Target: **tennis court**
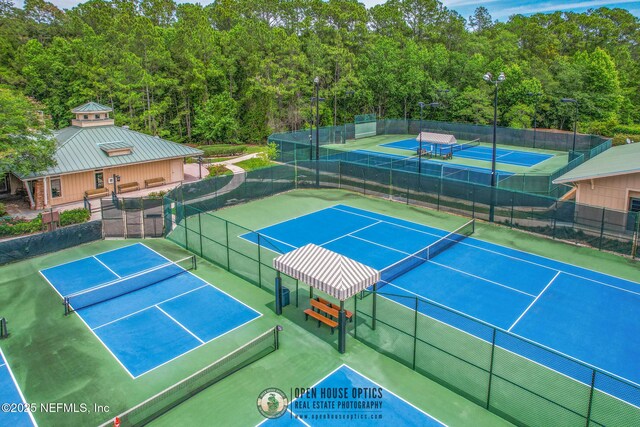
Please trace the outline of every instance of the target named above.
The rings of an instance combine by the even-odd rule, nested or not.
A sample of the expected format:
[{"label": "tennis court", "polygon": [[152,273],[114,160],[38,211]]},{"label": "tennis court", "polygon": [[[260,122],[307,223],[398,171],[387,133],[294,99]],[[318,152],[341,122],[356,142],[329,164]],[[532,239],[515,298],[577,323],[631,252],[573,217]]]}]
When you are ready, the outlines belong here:
[{"label": "tennis court", "polygon": [[[3,408],[0,412],[0,425],[10,426],[14,427],[31,426],[37,425],[30,412],[25,411],[26,401],[15,379],[2,350],[0,348],[0,404],[3,404]],[[8,408],[4,408],[5,405],[9,405]]]},{"label": "tennis court", "polygon": [[[536,165],[554,156],[551,155],[510,149],[496,148],[496,162],[518,166],[531,167]],[[491,161],[493,156],[491,147],[482,146],[466,141],[461,141],[453,146],[454,157],[458,157],[486,161]],[[419,142],[414,139],[408,139],[384,144],[380,146],[413,151],[415,153],[419,147]],[[423,140],[422,146],[426,151],[433,151],[433,144]],[[443,151],[450,147],[442,147]]]},{"label": "tennis court", "polygon": [[[258,425],[271,426],[343,426],[347,423],[353,426],[368,426],[375,423],[399,427],[404,426],[446,426],[415,406],[346,365],[342,365],[309,388],[309,392],[302,395],[290,403],[286,413],[279,418],[266,420]],[[328,395],[337,390],[346,390],[346,397],[338,398]],[[370,407],[366,409],[358,408],[358,405]],[[353,392],[361,394],[353,396]]]},{"label": "tennis court", "polygon": [[[381,291],[397,295],[418,295],[444,306],[447,310],[435,309],[425,304],[423,313],[491,343],[488,328],[478,328],[476,323],[454,313],[459,312],[540,344],[637,384],[640,380],[640,373],[636,368],[640,355],[640,340],[636,332],[640,327],[640,319],[635,315],[640,309],[640,284],[539,256],[471,238],[466,238],[442,251],[435,251],[433,258],[421,263],[412,263],[410,271],[381,283]],[[447,231],[344,205],[337,205],[258,230],[262,245],[266,242],[277,252],[286,252],[309,243],[320,245],[382,271],[383,280],[389,267],[432,244],[447,235]],[[496,344],[586,384],[591,381],[589,370],[578,371],[559,358],[552,358],[545,352],[519,346],[514,338]],[[598,389],[640,406],[640,396],[622,396],[607,383],[598,384]],[[258,234],[248,233],[241,237],[256,242]],[[404,303],[405,299],[397,298],[398,303]]]},{"label": "tennis court", "polygon": [[[441,161],[433,159],[427,159],[422,157],[422,173],[426,175],[435,176],[441,176],[444,178],[461,180],[471,182],[475,182],[488,185],[490,183],[491,169],[457,164],[445,161]],[[367,150],[355,150],[350,152],[345,152],[341,157],[342,160],[372,166],[395,169],[400,168],[407,171],[418,172],[418,156],[403,156]],[[514,173],[496,169],[496,177],[498,182],[514,175]]]},{"label": "tennis court", "polygon": [[194,256],[174,263],[141,243],[131,245],[42,270],[41,274],[94,334],[97,338],[131,376],[136,378],[189,352],[261,316],[261,314],[191,273],[195,260]]}]

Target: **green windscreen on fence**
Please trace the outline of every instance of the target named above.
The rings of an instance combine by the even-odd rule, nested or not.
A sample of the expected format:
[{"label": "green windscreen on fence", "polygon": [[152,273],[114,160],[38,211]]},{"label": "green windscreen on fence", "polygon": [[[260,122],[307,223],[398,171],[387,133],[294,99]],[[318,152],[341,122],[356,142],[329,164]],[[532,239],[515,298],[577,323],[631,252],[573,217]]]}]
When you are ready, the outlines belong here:
[{"label": "green windscreen on fence", "polygon": [[377,134],[376,114],[366,114],[364,115],[356,115],[354,120],[355,124],[355,137],[356,139],[374,136]]}]

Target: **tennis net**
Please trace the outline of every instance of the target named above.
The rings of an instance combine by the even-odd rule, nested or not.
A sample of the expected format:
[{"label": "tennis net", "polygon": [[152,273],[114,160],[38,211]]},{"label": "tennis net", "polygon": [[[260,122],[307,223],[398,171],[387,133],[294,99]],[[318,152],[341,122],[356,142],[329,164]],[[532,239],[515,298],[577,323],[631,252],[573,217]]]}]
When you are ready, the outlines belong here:
[{"label": "tennis net", "polygon": [[479,139],[476,139],[471,141],[464,143],[452,145],[452,150],[453,152],[460,151],[472,148],[477,146],[481,144]]},{"label": "tennis net", "polygon": [[385,284],[404,274],[436,256],[447,249],[471,235],[475,230],[475,219],[472,220],[423,249],[389,266],[381,271],[381,279],[382,283],[378,286],[378,290]]},{"label": "tennis net", "polygon": [[115,298],[158,283],[196,268],[196,261],[195,254],[177,261],[166,263],[137,273],[132,275],[109,282],[65,296],[64,298],[65,314]]},{"label": "tennis net", "polygon": [[[173,385],[123,413],[118,416],[121,427],[140,426],[145,425],[203,390],[267,355],[278,350],[280,325],[272,328],[230,353],[197,372]],[[113,426],[113,421],[108,421],[99,427]]]}]

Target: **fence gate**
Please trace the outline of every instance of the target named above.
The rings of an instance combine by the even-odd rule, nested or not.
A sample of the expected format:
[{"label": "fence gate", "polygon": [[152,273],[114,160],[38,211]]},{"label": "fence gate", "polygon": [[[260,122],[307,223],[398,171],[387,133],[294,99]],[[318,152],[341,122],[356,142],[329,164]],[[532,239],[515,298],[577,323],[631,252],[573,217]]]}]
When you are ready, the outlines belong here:
[{"label": "fence gate", "polygon": [[119,198],[114,197],[110,198],[101,199],[101,206],[104,238],[143,238],[162,237],[164,224],[162,199],[134,198]]}]

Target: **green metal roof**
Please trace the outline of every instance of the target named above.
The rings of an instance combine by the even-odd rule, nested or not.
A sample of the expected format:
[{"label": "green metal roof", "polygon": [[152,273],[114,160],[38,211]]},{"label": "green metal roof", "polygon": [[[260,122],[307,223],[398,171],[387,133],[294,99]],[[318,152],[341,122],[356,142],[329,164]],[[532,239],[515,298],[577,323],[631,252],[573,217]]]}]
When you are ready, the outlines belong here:
[{"label": "green metal roof", "polygon": [[[202,155],[203,151],[183,145],[116,126],[102,126],[83,128],[73,126],[59,130],[56,134],[58,147],[54,156],[57,162],[56,166],[42,172],[20,177],[24,179],[31,179],[43,176],[49,176],[125,165],[130,164],[162,160],[166,159],[196,156]],[[111,157],[102,149],[106,144],[115,145],[119,148],[132,148],[132,153],[128,155]]]},{"label": "green metal roof", "polygon": [[634,173],[640,173],[640,143],[633,143],[620,146],[614,147],[591,159],[581,165],[561,176],[552,182],[556,184],[575,182],[612,176],[629,174]]},{"label": "green metal roof", "polygon": [[112,108],[95,102],[89,102],[73,109],[72,110],[73,113],[79,113],[104,112],[108,112],[112,111]]}]

